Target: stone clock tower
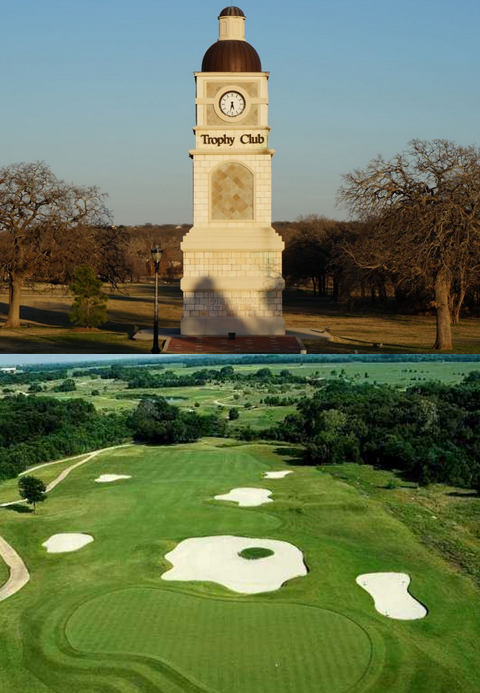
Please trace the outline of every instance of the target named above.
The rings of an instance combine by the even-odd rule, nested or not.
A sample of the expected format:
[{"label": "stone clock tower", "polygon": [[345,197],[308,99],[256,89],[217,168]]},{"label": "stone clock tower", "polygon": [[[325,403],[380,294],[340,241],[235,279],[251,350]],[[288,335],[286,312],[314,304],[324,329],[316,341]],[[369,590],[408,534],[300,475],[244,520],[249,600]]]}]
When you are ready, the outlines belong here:
[{"label": "stone clock tower", "polygon": [[185,335],[225,335],[231,331],[241,335],[284,335],[285,329],[282,314],[282,291],[284,287],[280,258],[285,244],[271,226],[271,162],[274,151],[269,148],[268,103],[268,73],[262,71],[260,59],[256,51],[245,39],[245,16],[238,7],[227,7],[220,14],[219,40],[208,49],[204,57],[201,72],[196,73],[196,106],[195,149],[190,152],[193,162],[194,208],[194,225],[183,240],[184,274],[181,284],[184,306],[181,332]]}]

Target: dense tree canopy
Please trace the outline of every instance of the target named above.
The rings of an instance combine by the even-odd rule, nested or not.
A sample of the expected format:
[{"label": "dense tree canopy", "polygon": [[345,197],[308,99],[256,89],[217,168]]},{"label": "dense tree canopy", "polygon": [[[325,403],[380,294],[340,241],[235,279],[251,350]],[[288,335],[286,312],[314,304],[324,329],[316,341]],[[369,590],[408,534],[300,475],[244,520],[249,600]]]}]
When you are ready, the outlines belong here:
[{"label": "dense tree canopy", "polygon": [[312,398],[305,398],[299,401],[297,414],[288,416],[282,424],[262,435],[304,444],[304,460],[310,464],[329,464],[347,462],[359,462],[403,472],[407,477],[421,483],[440,482],[480,489],[480,376],[474,372],[459,385],[451,386],[435,382],[422,383],[403,391],[391,386],[370,384],[354,384],[338,379],[324,382]]},{"label": "dense tree canopy", "polygon": [[60,400],[45,396],[19,396],[0,398],[0,479],[12,477],[32,465],[62,457],[81,453],[122,442],[129,437],[129,431],[125,424],[125,416],[121,414],[103,414],[96,411],[93,405],[82,399]]},{"label": "dense tree canopy", "polygon": [[183,411],[176,407],[168,404],[163,397],[150,397],[142,400],[136,409],[129,417],[128,423],[133,432],[135,440],[156,444],[167,444],[192,442],[205,435],[223,435],[225,428],[225,421],[216,416],[202,416],[192,411]]}]

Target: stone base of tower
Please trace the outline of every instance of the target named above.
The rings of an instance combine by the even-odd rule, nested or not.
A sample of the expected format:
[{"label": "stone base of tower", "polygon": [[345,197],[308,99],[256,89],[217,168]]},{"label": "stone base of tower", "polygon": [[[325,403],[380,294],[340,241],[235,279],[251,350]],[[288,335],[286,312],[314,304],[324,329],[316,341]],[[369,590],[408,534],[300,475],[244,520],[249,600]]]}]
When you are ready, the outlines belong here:
[{"label": "stone base of tower", "polygon": [[282,240],[273,228],[233,223],[211,227],[193,227],[183,240],[184,274],[181,283],[183,295],[183,318],[181,322],[181,334],[191,336],[225,336],[231,332],[241,335],[281,336],[285,334],[285,326],[282,314],[282,293],[285,283],[281,275],[281,255],[284,245]]},{"label": "stone base of tower", "polygon": [[229,333],[235,333],[240,336],[252,335],[265,336],[285,336],[285,324],[283,318],[279,317],[249,317],[241,318],[231,317],[227,318],[203,317],[188,317],[181,320],[181,334],[187,336],[225,336]]}]

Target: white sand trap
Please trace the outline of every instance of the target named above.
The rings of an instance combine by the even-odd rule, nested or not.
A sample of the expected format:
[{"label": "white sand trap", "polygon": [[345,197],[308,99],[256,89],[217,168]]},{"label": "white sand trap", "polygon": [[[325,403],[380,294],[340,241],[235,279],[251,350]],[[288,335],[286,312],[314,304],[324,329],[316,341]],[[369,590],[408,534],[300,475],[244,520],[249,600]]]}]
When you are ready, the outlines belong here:
[{"label": "white sand trap", "polygon": [[381,614],[393,619],[406,620],[411,620],[423,618],[427,615],[427,609],[408,592],[408,586],[410,582],[410,576],[403,573],[386,572],[388,573],[373,573],[360,575],[356,578],[356,582],[372,596],[374,600],[375,609]]},{"label": "white sand trap", "polygon": [[277,471],[265,472],[264,478],[271,479],[281,479],[288,475],[292,473],[293,472],[289,470],[287,471]]},{"label": "white sand trap", "polygon": [[243,488],[236,488],[231,490],[228,494],[218,495],[214,497],[217,500],[237,502],[239,506],[248,507],[258,506],[265,503],[274,502],[269,496],[273,493],[267,489],[250,488],[245,487]]},{"label": "white sand trap", "polygon": [[128,475],[106,474],[104,474],[95,479],[95,482],[100,483],[109,483],[125,479],[131,479],[132,477]]},{"label": "white sand trap", "polygon": [[[205,581],[218,583],[236,592],[247,594],[253,594],[278,590],[287,580],[307,574],[302,552],[292,544],[283,541],[231,536],[210,536],[212,537],[190,538],[179,543],[175,549],[165,555],[166,559],[172,563],[173,567],[162,575],[163,580],[196,581]],[[254,560],[249,560],[238,555],[243,549],[257,547],[273,550],[274,555]]]},{"label": "white sand trap", "polygon": [[79,533],[63,533],[59,534],[56,534],[52,536],[41,545],[47,548],[47,553],[60,553],[77,551],[86,545],[94,541],[94,538],[90,535]]}]

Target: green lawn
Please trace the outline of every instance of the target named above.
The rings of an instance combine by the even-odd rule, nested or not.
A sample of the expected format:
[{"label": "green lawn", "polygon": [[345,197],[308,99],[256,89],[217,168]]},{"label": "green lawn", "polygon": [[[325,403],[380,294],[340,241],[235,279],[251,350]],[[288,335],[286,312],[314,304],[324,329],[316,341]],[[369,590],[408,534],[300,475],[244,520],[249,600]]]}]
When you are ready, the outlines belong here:
[{"label": "green lawn", "polygon": [[[88,455],[78,455],[53,464],[36,469],[31,472],[32,475],[42,480],[46,485],[52,481],[65,469],[85,458]],[[12,478],[0,482],[0,503],[10,502],[19,499],[18,486],[18,478]]]},{"label": "green lawn", "polygon": [[[103,454],[74,471],[33,515],[0,511],[1,532],[26,561],[33,579],[23,590],[0,605],[0,666],[3,692],[133,692],[298,693],[324,692],[427,693],[434,691],[477,692],[480,660],[479,588],[462,570],[425,544],[409,523],[393,513],[380,495],[368,493],[365,487],[312,468],[293,466],[294,473],[281,480],[263,480],[264,470],[285,468],[289,458],[278,455],[272,445],[233,445],[233,441],[209,439],[195,444],[170,447],[135,446]],[[160,575],[170,567],[163,556],[186,537],[225,534],[287,540],[303,550],[309,575],[289,581],[278,591],[244,597],[213,583],[163,582]],[[390,620],[377,613],[369,596],[354,583],[358,573],[387,570],[408,572],[412,578],[410,590],[430,610],[426,619],[409,622]],[[240,508],[213,501],[213,495],[239,485],[271,488],[274,503],[254,508]],[[66,531],[90,533],[96,540],[76,553],[48,555],[40,544],[53,534]],[[101,473],[130,474],[132,479],[112,484],[96,485],[93,480]]]}]

